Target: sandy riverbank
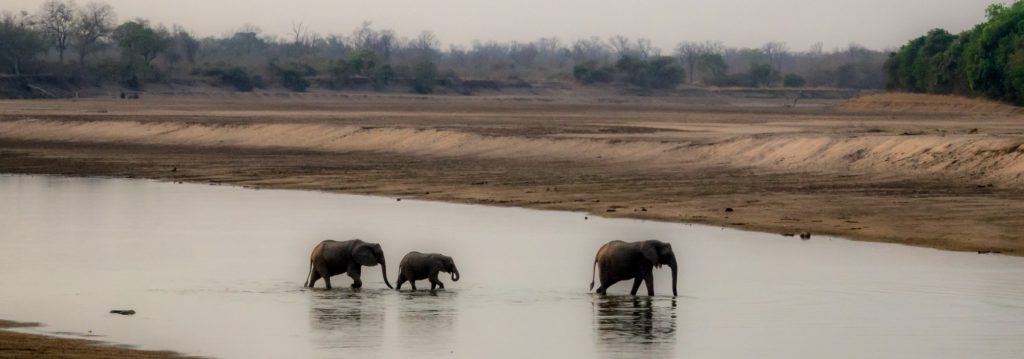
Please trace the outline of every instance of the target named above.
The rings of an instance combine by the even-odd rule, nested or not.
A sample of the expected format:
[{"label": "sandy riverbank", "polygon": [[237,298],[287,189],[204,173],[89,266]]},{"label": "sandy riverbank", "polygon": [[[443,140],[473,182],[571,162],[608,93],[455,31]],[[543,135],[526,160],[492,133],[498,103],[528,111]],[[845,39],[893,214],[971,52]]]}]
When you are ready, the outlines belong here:
[{"label": "sandy riverbank", "polygon": [[270,98],[237,96],[211,98],[163,97],[129,101],[103,99],[0,102],[0,172],[141,177],[175,181],[212,182],[256,187],[303,189],[413,197],[434,200],[584,211],[599,215],[701,223],[780,233],[808,232],[947,249],[1024,254],[1024,216],[1024,120],[1016,108],[981,101],[916,95],[880,95],[845,102],[818,100],[788,108],[789,100],[697,99],[630,97],[599,99],[544,97],[409,97],[395,96]]},{"label": "sandy riverbank", "polygon": [[42,335],[15,332],[3,329],[34,327],[38,324],[30,323],[22,323],[0,320],[0,358],[45,358],[78,359],[136,358],[141,359],[180,359],[185,357],[172,352],[158,351],[146,351],[117,346],[86,340],[60,338]]}]

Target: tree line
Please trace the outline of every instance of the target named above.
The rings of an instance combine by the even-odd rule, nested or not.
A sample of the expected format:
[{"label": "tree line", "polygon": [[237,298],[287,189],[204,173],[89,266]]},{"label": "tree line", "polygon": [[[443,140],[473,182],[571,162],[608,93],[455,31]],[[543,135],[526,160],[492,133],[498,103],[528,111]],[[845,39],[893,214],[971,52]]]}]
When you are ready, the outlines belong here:
[{"label": "tree line", "polygon": [[1024,26],[1024,2],[1017,1],[1010,5],[995,4],[988,7],[986,11],[987,21],[959,34],[952,34],[942,29],[933,29],[925,35],[912,40],[891,55],[885,66],[885,70],[890,80],[888,86],[893,89],[925,93],[977,96],[1024,105]]},{"label": "tree line", "polygon": [[472,87],[491,87],[552,82],[597,85],[606,83],[632,87],[672,89],[683,85],[712,86],[881,88],[886,84],[882,67],[886,54],[855,45],[826,52],[819,43],[808,51],[791,51],[785,43],[771,42],[759,48],[731,48],[717,42],[685,42],[666,52],[646,40],[616,36],[605,39],[593,37],[567,42],[551,37],[529,42],[474,42],[468,46],[450,45],[444,49],[436,35],[426,30],[413,38],[401,37],[392,30],[376,29],[367,21],[348,34],[320,35],[301,22],[293,22],[288,36],[265,35],[257,26],[247,25],[221,36],[199,38],[179,25],[168,27],[137,18],[119,23],[115,9],[105,3],[89,3],[81,6],[70,0],[47,0],[36,12],[4,13],[0,16],[0,75],[21,81],[46,81],[72,88],[118,86],[138,90],[150,84],[192,85],[211,84],[246,91],[276,86],[302,92],[312,87],[331,89],[362,88],[381,90],[400,85],[419,93],[466,92]]}]

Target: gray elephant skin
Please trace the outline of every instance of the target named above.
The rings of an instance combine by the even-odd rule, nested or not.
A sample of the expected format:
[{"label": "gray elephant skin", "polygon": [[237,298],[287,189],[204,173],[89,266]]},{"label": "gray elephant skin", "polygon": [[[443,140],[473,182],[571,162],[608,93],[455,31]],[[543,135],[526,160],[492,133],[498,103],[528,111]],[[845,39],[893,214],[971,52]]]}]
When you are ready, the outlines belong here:
[{"label": "gray elephant skin", "polygon": [[[670,244],[656,240],[649,240],[645,241],[635,242],[612,241],[602,246],[595,257],[594,272],[600,267],[600,279],[601,285],[596,292],[600,294],[606,294],[607,288],[622,280],[634,279],[630,295],[636,295],[641,283],[645,281],[649,297],[654,295],[653,268],[667,265],[671,268],[673,287],[673,296],[677,296],[677,278],[678,268],[675,256]],[[593,272],[590,290],[594,289]]]},{"label": "gray elephant skin", "polygon": [[400,262],[399,271],[396,287],[399,291],[406,280],[410,283],[412,290],[416,290],[415,280],[429,279],[431,286],[431,293],[435,293],[436,287],[444,289],[444,284],[439,280],[438,276],[439,272],[445,272],[450,273],[452,281],[457,281],[461,278],[459,272],[452,258],[452,257],[434,253],[426,254],[414,251],[407,254]]},{"label": "gray elephant skin", "polygon": [[313,249],[310,258],[310,269],[305,286],[312,288],[317,280],[323,278],[327,289],[331,288],[330,276],[347,273],[353,280],[352,288],[359,288],[363,285],[360,278],[362,266],[372,267],[381,264],[383,278],[388,288],[392,288],[387,276],[385,256],[380,244],[367,242],[357,239],[345,241],[324,240]]}]

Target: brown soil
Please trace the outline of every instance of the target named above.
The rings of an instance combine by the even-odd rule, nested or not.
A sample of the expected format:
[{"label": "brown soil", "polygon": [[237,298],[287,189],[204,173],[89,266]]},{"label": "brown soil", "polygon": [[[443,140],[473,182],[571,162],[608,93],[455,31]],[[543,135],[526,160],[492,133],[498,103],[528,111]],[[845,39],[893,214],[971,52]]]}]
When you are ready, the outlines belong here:
[{"label": "brown soil", "polygon": [[278,99],[255,95],[216,97],[157,97],[134,101],[99,99],[0,102],[0,172],[19,173],[154,178],[163,180],[388,195],[435,200],[588,212],[595,215],[700,223],[780,233],[804,232],[946,249],[1024,254],[1024,200],[1024,119],[1015,108],[980,101],[930,96],[893,94],[869,96],[846,103],[820,100],[791,107],[791,100],[761,100],[648,97],[571,98],[554,96],[518,97],[313,96]]},{"label": "brown soil", "polygon": [[145,351],[107,345],[97,342],[85,340],[58,338],[47,336],[14,332],[1,329],[32,327],[37,325],[33,323],[20,323],[0,320],[0,358],[42,358],[85,359],[129,358],[150,359],[174,359],[187,358],[171,352],[155,351]]}]

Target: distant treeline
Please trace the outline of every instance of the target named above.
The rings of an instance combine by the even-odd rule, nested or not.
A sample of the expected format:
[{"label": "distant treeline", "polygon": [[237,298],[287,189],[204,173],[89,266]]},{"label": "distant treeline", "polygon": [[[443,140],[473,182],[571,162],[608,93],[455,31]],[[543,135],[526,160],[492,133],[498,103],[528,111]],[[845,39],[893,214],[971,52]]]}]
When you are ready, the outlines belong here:
[{"label": "distant treeline", "polygon": [[475,42],[468,46],[453,45],[443,50],[437,36],[426,30],[414,38],[399,37],[394,31],[376,29],[366,22],[347,35],[314,33],[302,23],[292,23],[292,30],[285,38],[265,34],[256,26],[245,26],[220,37],[199,38],[180,26],[155,25],[141,18],[119,23],[114,9],[106,3],[90,3],[80,6],[70,0],[48,0],[34,13],[0,14],[0,80],[25,86],[30,82],[46,81],[72,88],[119,86],[134,90],[155,83],[182,85],[210,84],[245,91],[276,86],[302,92],[311,87],[331,89],[362,88],[378,90],[402,85],[417,93],[446,92],[468,92],[473,89],[518,86],[547,82],[576,83],[587,85],[608,83],[646,88],[675,88],[683,84],[721,86],[764,87],[786,86],[791,87],[880,88],[886,84],[882,67],[887,55],[855,45],[826,52],[820,44],[805,52],[793,52],[782,42],[771,42],[759,48],[729,48],[718,42],[683,42],[670,52],[664,52],[645,39],[635,40],[620,36],[603,39],[592,37],[565,43],[556,38],[543,38],[530,42]]},{"label": "distant treeline", "polygon": [[1024,2],[1018,1],[1010,5],[995,4],[987,8],[987,21],[957,35],[938,29],[931,30],[924,36],[912,40],[890,56],[885,66],[890,81],[889,88],[916,92],[978,96],[1024,105]]}]

